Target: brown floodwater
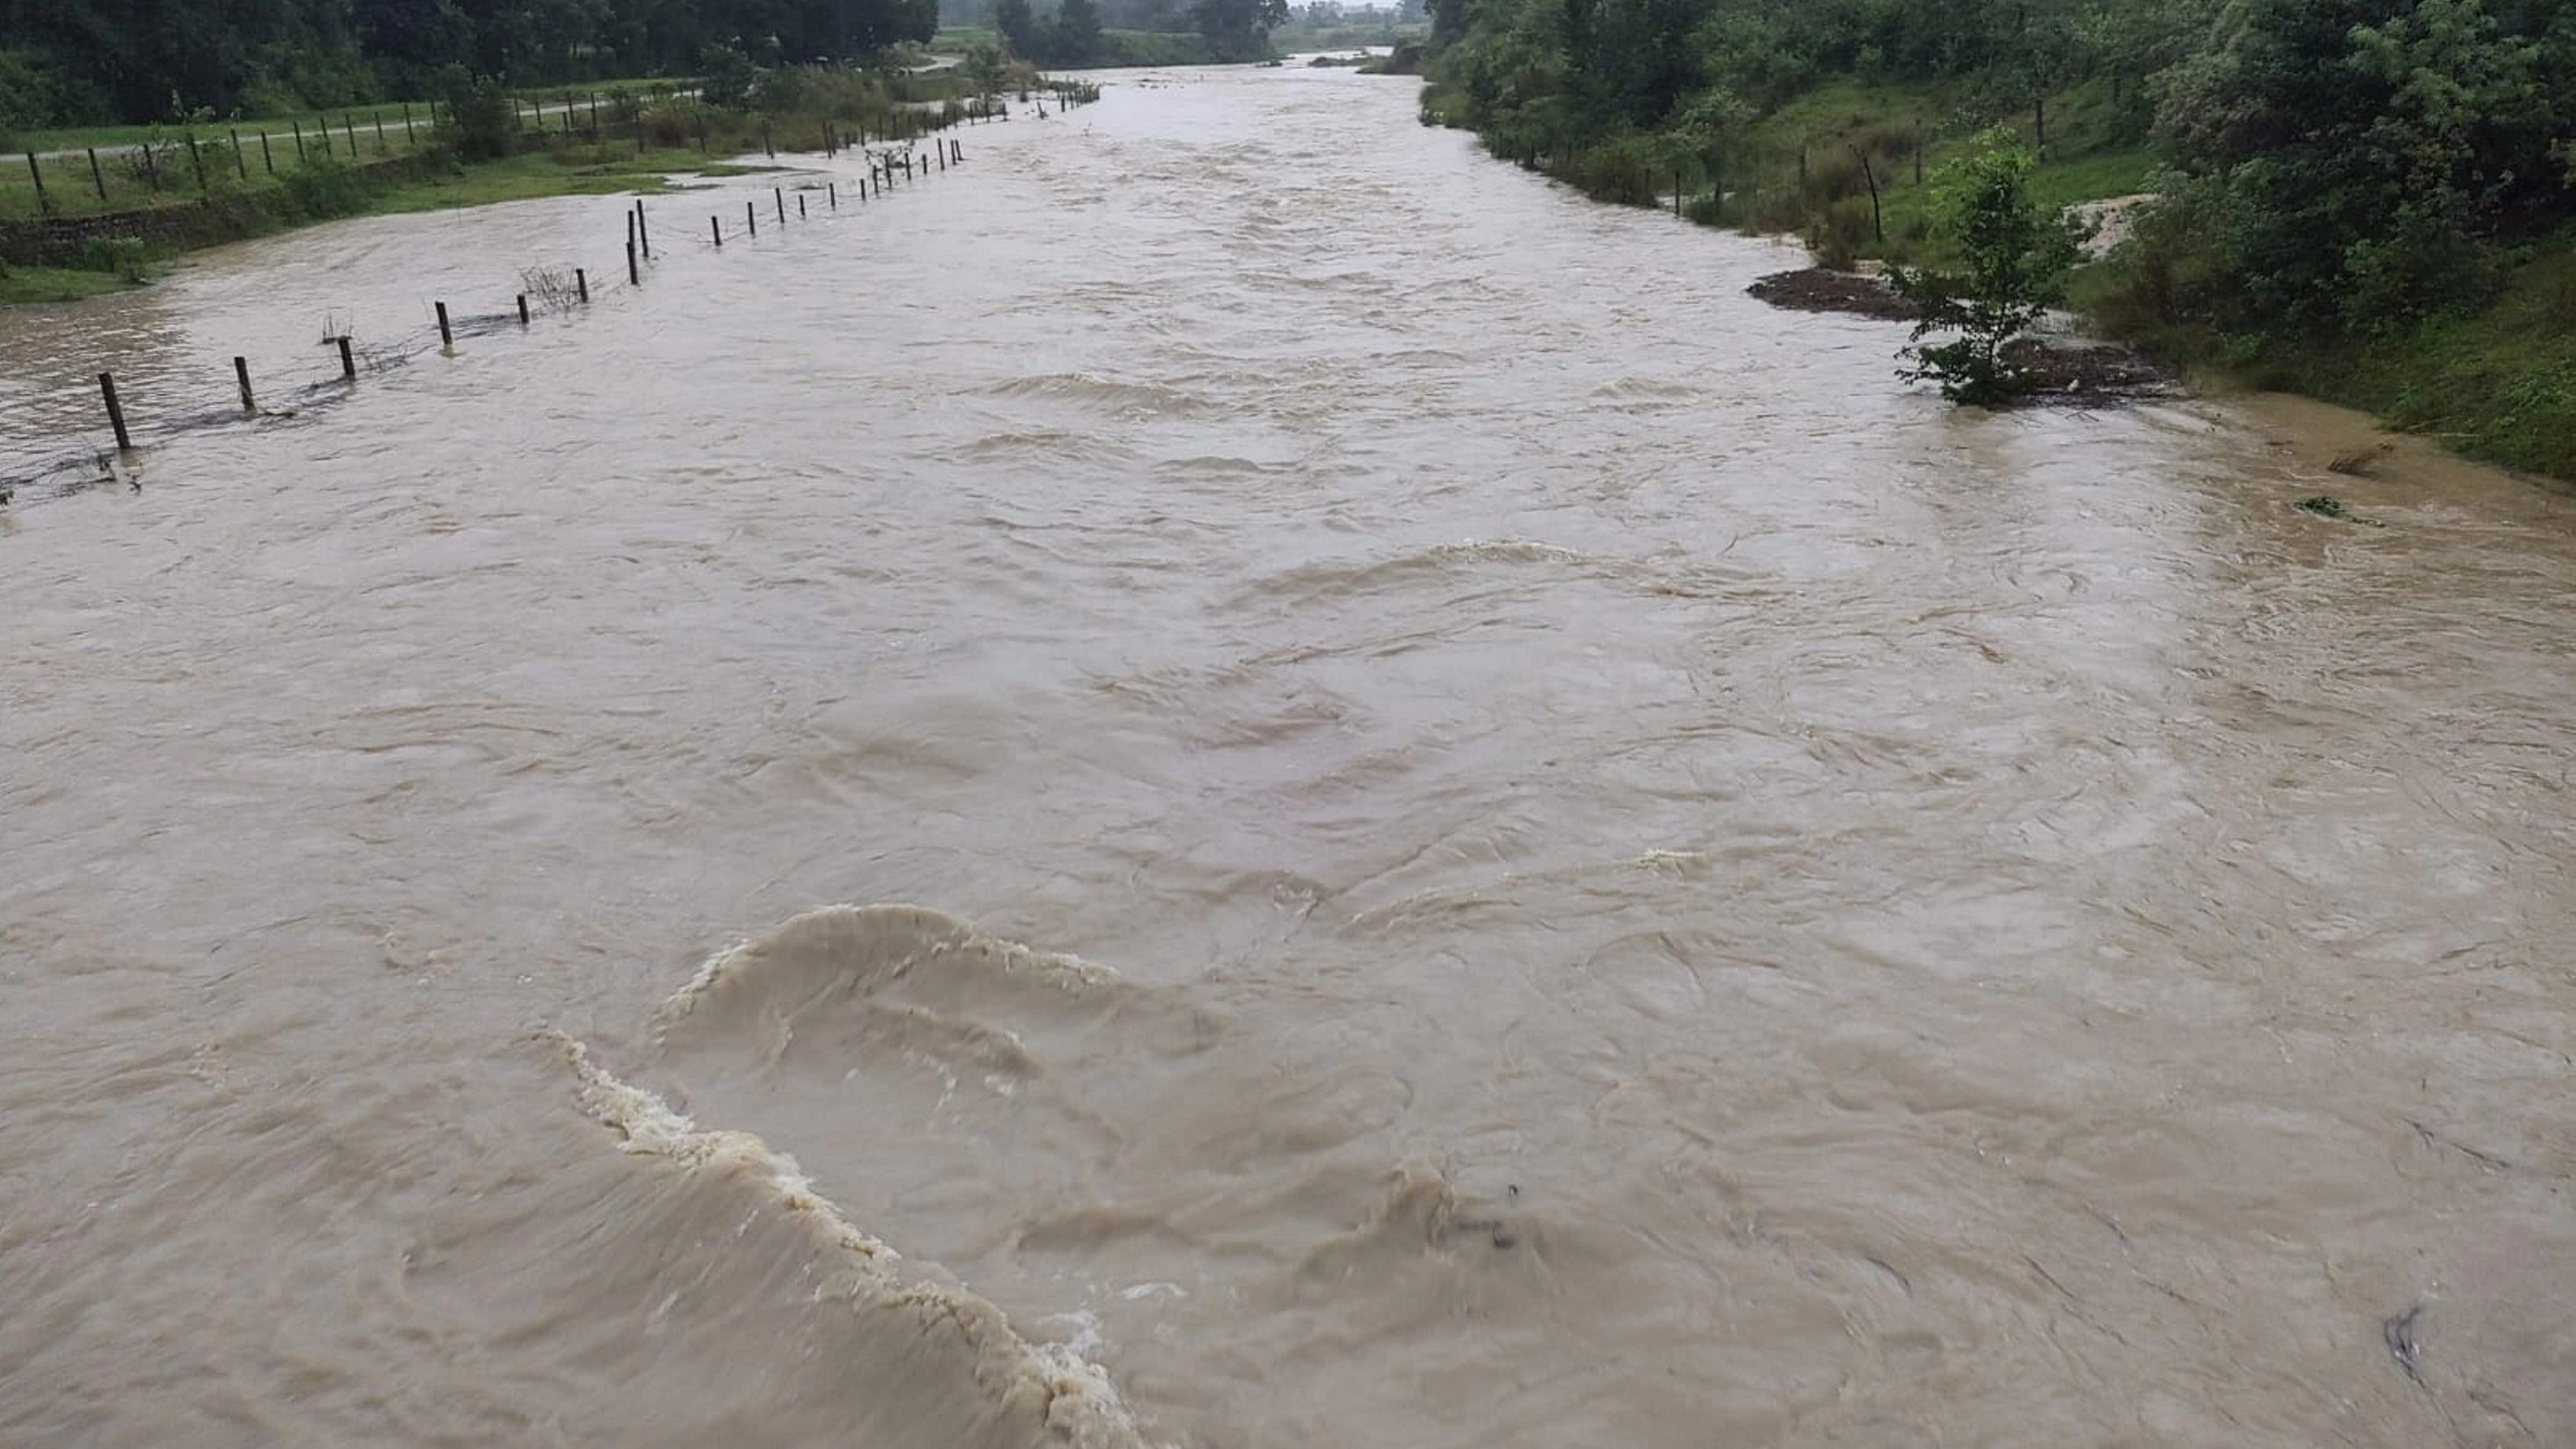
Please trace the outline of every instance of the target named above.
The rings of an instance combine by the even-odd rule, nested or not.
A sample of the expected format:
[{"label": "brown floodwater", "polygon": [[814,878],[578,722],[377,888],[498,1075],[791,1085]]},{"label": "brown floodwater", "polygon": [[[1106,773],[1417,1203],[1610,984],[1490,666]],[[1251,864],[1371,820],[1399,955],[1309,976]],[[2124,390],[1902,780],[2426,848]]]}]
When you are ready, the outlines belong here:
[{"label": "brown floodwater", "polygon": [[[1908,1446],[2558,1446],[2576,1442],[2576,792],[2576,511],[2565,497],[2405,446],[2356,479],[2323,471],[2361,426],[2304,404],[1963,412],[1894,383],[1890,324],[1770,311],[1741,292],[1781,250],[1580,199],[1413,121],[1413,82],[1293,69],[1123,76],[1095,107],[960,132],[967,165],[879,200],[837,211],[709,249],[704,218],[769,203],[769,175],[654,200],[655,270],[624,291],[617,197],[349,222],[213,253],[144,293],[0,317],[0,456],[78,460],[0,516],[0,1444],[258,1446]],[[103,367],[143,431],[228,406],[234,353],[297,415],[185,432],[92,487]],[[430,302],[500,312],[527,268],[582,265],[618,284],[587,309],[423,349]],[[322,337],[345,326],[390,366],[341,396]],[[2293,508],[2330,491],[2366,522]]]}]

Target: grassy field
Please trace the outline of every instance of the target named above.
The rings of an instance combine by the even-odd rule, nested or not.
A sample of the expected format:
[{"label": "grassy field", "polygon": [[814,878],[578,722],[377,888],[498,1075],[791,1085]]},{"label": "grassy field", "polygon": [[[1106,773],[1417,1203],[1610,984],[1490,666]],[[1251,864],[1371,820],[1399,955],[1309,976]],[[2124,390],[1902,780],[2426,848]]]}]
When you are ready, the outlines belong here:
[{"label": "grassy field", "polygon": [[[371,140],[375,124],[380,119],[389,130],[399,131],[407,111],[415,126],[425,134],[429,127],[432,103],[426,97],[276,115],[40,130],[7,133],[0,149],[11,153],[64,151],[131,146],[174,139],[191,129],[202,137],[238,130],[246,139],[263,130],[283,139],[299,124],[309,136],[326,116],[336,137],[347,122],[354,121],[363,139]],[[512,89],[511,94],[524,101],[559,107],[568,93],[583,107],[593,93],[605,98],[618,91],[641,95],[679,91],[695,85],[692,77],[636,77]]]},{"label": "grassy field", "polygon": [[0,305],[66,302],[140,285],[119,274],[102,271],[15,266],[0,269]]},{"label": "grassy field", "polygon": [[[2028,111],[1994,122],[1971,110],[1964,96],[1949,88],[1876,86],[1840,81],[1808,92],[1732,137],[1720,170],[1728,196],[1722,208],[1706,203],[1707,173],[1690,167],[1683,182],[1696,219],[1754,230],[1802,232],[1830,261],[1875,258],[1911,263],[1942,260],[1944,247],[1929,225],[1929,183],[1987,129],[1999,125],[2030,145],[2034,128]],[[2048,145],[2032,177],[2032,191],[2042,202],[2061,206],[2138,192],[2155,166],[2153,158],[2131,128],[2122,126],[2101,86],[2065,92],[2050,99]],[[1877,182],[1878,216],[1872,219],[1868,183]]]},{"label": "grassy field", "polygon": [[199,132],[193,157],[185,136],[170,132],[151,138],[148,163],[142,146],[100,155],[95,172],[85,154],[37,162],[43,181],[42,199],[24,156],[0,168],[0,219],[33,218],[42,215],[85,215],[181,203],[273,188],[306,164],[350,164],[352,131],[358,164],[409,156],[432,145],[432,129],[418,112],[410,134],[394,119],[380,137],[373,123],[352,112],[345,118],[337,115],[327,150],[315,125],[303,125],[300,142],[292,127],[263,135],[257,128]]}]

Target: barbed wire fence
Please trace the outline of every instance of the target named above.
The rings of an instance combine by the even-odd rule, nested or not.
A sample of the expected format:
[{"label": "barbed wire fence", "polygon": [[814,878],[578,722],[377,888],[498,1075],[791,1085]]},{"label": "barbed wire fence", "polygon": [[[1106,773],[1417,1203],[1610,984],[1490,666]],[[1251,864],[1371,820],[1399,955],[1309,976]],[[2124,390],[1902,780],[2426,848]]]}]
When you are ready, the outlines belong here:
[{"label": "barbed wire fence", "polygon": [[[754,239],[763,224],[779,229],[856,220],[909,188],[967,164],[963,142],[939,130],[984,119],[1011,120],[1007,104],[988,117],[975,110],[939,120],[931,135],[858,144],[826,131],[823,154],[828,165],[848,156],[862,163],[856,175],[808,169],[796,186],[773,185],[766,219],[759,197],[746,198],[744,214],[712,213],[705,228],[668,229],[677,207],[654,209],[640,196],[625,208],[625,253],[604,270],[578,263],[523,269],[510,310],[458,313],[441,301],[428,303],[436,320],[394,332],[360,334],[352,322],[326,321],[323,363],[253,370],[247,355],[232,358],[232,400],[223,404],[172,399],[161,382],[138,394],[121,394],[112,371],[98,373],[98,427],[76,443],[39,444],[27,452],[0,451],[0,507],[24,506],[118,483],[139,487],[134,468],[144,455],[195,433],[270,425],[328,410],[354,397],[363,382],[453,349],[456,341],[523,331],[544,318],[569,316],[627,294],[651,291],[652,271],[672,250],[709,256]],[[1056,91],[1057,112],[1097,99],[1096,87]],[[1050,115],[1041,99],[1034,114]]]}]

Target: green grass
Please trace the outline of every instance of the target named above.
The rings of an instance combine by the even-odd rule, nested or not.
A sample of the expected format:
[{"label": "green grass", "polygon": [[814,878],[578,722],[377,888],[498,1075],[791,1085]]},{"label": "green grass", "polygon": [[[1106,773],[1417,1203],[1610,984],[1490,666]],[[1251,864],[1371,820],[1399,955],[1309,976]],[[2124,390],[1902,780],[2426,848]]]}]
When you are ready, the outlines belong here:
[{"label": "green grass", "polygon": [[2398,333],[2313,346],[2274,346],[2232,369],[2239,381],[2292,390],[2375,413],[2394,427],[2431,436],[2464,455],[2576,483],[2576,231],[2537,246],[2511,270],[2501,293],[2491,304],[2469,315],[2439,318]]},{"label": "green grass", "polygon": [[[200,138],[221,136],[229,129],[238,129],[247,140],[264,128],[275,138],[289,135],[293,124],[301,124],[309,137],[315,129],[318,118],[327,115],[336,139],[345,120],[355,120],[365,145],[373,147],[373,121],[383,117],[390,135],[400,137],[403,102],[389,102],[372,105],[337,107],[282,116],[225,119],[193,124]],[[21,151],[79,150],[85,147],[113,147],[176,139],[191,127],[184,123],[172,122],[143,125],[112,125],[11,133],[11,149]],[[428,103],[416,100],[409,103],[414,122],[424,136],[429,128]]]},{"label": "green grass", "polygon": [[[1873,85],[1841,79],[1802,93],[1730,138],[1721,176],[1730,194],[1722,223],[1756,231],[1839,232],[1854,256],[1917,263],[1945,260],[1947,250],[1929,227],[1930,184],[1943,166],[1960,155],[1987,129],[1998,125],[2031,144],[2034,118],[2026,111],[2000,119],[1974,109],[1958,87]],[[2153,156],[2113,112],[2101,85],[2087,85],[2050,98],[2049,147],[2032,175],[2032,194],[2046,204],[2061,206],[2137,192],[2154,168]],[[1870,229],[1867,179],[1854,148],[1868,155],[1877,180],[1884,242]],[[1693,169],[1684,183],[1695,191],[1708,185],[1705,174]],[[1801,187],[1798,155],[1806,152],[1806,183]],[[1920,182],[1914,158],[1920,137]]]},{"label": "green grass", "polygon": [[11,266],[0,272],[0,305],[33,304],[66,302],[127,289],[140,284],[108,272],[22,266]]},{"label": "green grass", "polygon": [[[155,186],[134,152],[102,156],[94,174],[85,155],[39,162],[44,180],[43,204],[23,156],[0,168],[0,219],[33,218],[42,215],[86,215],[196,202],[210,193],[216,197],[273,189],[279,179],[302,165],[292,131],[270,134],[264,155],[256,128],[241,129],[242,148],[237,165],[227,130],[197,132],[208,183],[203,191],[183,139],[170,132],[155,137],[159,186]],[[389,125],[381,145],[371,125],[357,127],[359,162],[366,163],[408,156],[432,146],[432,129],[419,116],[414,140],[398,124]],[[345,163],[348,155],[347,133],[336,118],[329,158]],[[325,155],[312,126],[305,127],[305,153],[316,160]]]},{"label": "green grass", "polygon": [[[238,129],[246,138],[266,129],[274,138],[288,136],[296,123],[311,133],[319,117],[327,116],[336,136],[345,120],[354,120],[371,147],[373,122],[382,117],[390,131],[397,131],[406,106],[424,135],[429,126],[430,101],[425,97],[368,104],[320,108],[283,114],[221,118],[204,121],[58,128],[7,133],[7,150],[38,152],[132,145],[174,138],[192,126],[202,138]],[[569,92],[584,106],[593,92],[604,98],[620,88],[637,96],[692,87],[695,77],[636,77],[514,88],[509,93],[522,100],[558,103]]]}]

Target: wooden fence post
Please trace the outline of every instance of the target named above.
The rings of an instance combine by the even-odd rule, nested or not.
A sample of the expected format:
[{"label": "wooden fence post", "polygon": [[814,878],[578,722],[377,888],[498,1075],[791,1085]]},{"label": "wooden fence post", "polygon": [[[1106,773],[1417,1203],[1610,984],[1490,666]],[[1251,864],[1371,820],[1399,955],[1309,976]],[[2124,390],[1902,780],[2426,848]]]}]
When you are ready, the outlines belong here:
[{"label": "wooden fence post", "polygon": [[448,309],[444,301],[434,302],[438,327],[442,341],[442,348],[453,349],[453,338]]},{"label": "wooden fence post", "polygon": [[626,244],[626,259],[630,277],[630,286],[640,287],[640,273],[636,248],[636,244],[630,239]]},{"label": "wooden fence post", "polygon": [[590,298],[585,269],[576,268],[577,295],[580,302],[585,305],[589,303]]},{"label": "wooden fence post", "polygon": [[47,196],[38,160],[30,148],[25,154],[29,169],[34,182],[40,213],[50,213],[52,208]]},{"label": "wooden fence post", "polygon": [[268,134],[264,130],[259,133],[263,152],[264,166],[267,174],[274,176],[275,172],[274,158],[270,145]]},{"label": "wooden fence post", "polygon": [[94,184],[100,200],[104,205],[108,200],[108,194],[103,181],[103,174],[98,161],[95,148],[91,147],[86,149]]},{"label": "wooden fence post", "polygon": [[238,355],[233,359],[242,406],[245,413],[256,413],[257,409],[247,364],[246,357]]},{"label": "wooden fence post", "polygon": [[126,422],[120,406],[112,375],[102,370],[98,377],[106,410],[120,451],[131,451],[132,445]]},{"label": "wooden fence post", "polygon": [[530,324],[530,312],[526,295],[522,293],[516,295],[516,303],[520,324],[524,327]]},{"label": "wooden fence post", "polygon": [[720,221],[717,217],[710,216],[711,231],[715,248],[721,249],[723,243],[722,239]]},{"label": "wooden fence post", "polygon": [[294,131],[298,164],[303,164],[306,159],[304,142],[300,127],[300,120],[290,120]]},{"label": "wooden fence post", "polygon": [[230,129],[228,133],[236,163],[237,179],[247,181],[246,156],[237,129]]},{"label": "wooden fence post", "polygon": [[351,338],[345,333],[335,339],[342,367],[344,379],[353,383],[357,377],[357,370],[351,346]]},{"label": "wooden fence post", "polygon": [[649,234],[649,229],[643,201],[639,198],[634,204],[638,237],[644,258],[649,261],[652,255]]}]

